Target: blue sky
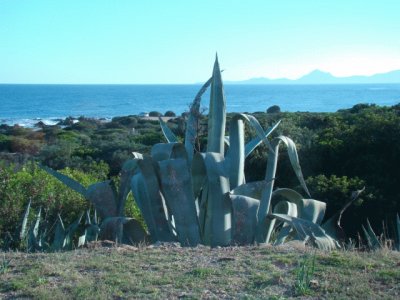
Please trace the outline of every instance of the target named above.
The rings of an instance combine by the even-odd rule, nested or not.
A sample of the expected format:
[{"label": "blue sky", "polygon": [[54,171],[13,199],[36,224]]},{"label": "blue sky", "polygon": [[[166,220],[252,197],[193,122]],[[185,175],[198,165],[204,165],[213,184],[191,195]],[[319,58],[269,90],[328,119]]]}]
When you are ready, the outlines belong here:
[{"label": "blue sky", "polygon": [[224,70],[224,80],[240,80],[255,77],[286,78],[297,78],[315,69],[327,71],[337,76],[366,75],[400,69],[400,1],[344,1],[248,0],[156,1],[54,0],[0,0],[0,83],[189,83],[205,81],[211,73],[215,52],[218,51],[221,66]]}]

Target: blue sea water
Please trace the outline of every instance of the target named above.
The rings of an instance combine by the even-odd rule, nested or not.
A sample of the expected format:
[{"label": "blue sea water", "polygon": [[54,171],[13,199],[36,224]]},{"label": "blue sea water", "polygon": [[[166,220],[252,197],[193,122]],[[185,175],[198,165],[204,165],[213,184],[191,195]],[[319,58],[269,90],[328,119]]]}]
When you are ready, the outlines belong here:
[{"label": "blue sea water", "polygon": [[[13,124],[19,124],[25,126],[31,126],[40,119],[50,124],[55,123],[59,120],[69,116],[76,117],[82,116],[108,119],[115,116],[136,115],[142,112],[157,111],[164,113],[169,109],[179,114],[188,110],[189,106],[201,85],[20,85],[0,84],[0,123]],[[282,111],[334,112],[340,109],[349,108],[358,103],[373,103],[385,106],[395,105],[400,102],[400,84],[318,85],[235,85],[225,85],[228,112],[246,112],[265,111],[269,106],[279,105]],[[203,107],[208,108],[209,94],[204,94],[202,102]]]}]

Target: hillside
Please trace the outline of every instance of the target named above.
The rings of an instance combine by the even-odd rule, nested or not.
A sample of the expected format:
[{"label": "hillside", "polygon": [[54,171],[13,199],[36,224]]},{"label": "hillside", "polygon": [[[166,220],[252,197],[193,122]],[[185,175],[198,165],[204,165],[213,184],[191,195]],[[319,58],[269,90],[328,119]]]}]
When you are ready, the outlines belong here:
[{"label": "hillside", "polygon": [[226,84],[396,84],[400,83],[400,70],[396,70],[386,73],[376,74],[369,76],[359,76],[337,77],[327,72],[319,70],[315,70],[299,78],[294,80],[285,78],[271,79],[263,77],[253,78],[247,80],[239,81],[227,81]]},{"label": "hillside", "polygon": [[[245,298],[250,299],[290,299],[294,298],[307,299],[398,299],[400,292],[400,252],[381,251],[373,253],[346,251],[329,252],[314,252],[315,250],[290,246],[280,247],[272,247],[268,246],[212,249],[206,247],[182,248],[173,244],[144,247],[121,247],[84,249],[61,253],[42,254],[10,253],[1,254],[2,261],[10,261],[6,268],[0,269],[0,298],[5,299],[23,298],[46,299],[217,299]],[[302,266],[311,273],[308,281],[301,273]],[[315,271],[311,272],[312,260],[315,253]]]}]

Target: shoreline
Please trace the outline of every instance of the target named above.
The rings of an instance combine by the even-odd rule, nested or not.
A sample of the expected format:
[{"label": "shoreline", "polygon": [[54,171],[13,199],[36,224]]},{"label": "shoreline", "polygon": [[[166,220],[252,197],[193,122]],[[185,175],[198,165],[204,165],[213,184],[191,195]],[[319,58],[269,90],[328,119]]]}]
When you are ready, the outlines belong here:
[{"label": "shoreline", "polygon": [[[65,127],[77,123],[81,120],[93,120],[102,123],[107,123],[111,122],[116,118],[126,118],[131,117],[139,119],[137,120],[154,121],[158,121],[159,117],[157,116],[149,116],[148,113],[142,113],[134,115],[136,114],[121,115],[109,117],[89,116],[82,115],[80,116],[53,117],[17,118],[12,118],[0,117],[0,126],[7,126],[11,127],[16,126],[33,129],[45,126],[58,126]],[[350,111],[353,109],[358,109],[364,107],[384,107],[388,108],[400,106],[400,102],[392,105],[381,105],[374,103],[359,103],[347,108],[341,108],[333,112],[327,111],[281,111],[278,113],[301,114],[332,114],[339,113],[343,111]],[[176,114],[176,116],[159,116],[166,122],[181,117],[181,114]],[[244,113],[249,114],[268,113],[265,111],[259,111],[247,112],[241,111],[243,112],[227,112],[228,116],[229,114]]]},{"label": "shoreline", "polygon": [[[85,117],[87,116],[71,117],[71,116],[63,118],[58,117],[50,118],[22,118],[10,119],[4,118],[0,119],[0,126],[11,126],[9,127],[17,126],[25,128],[32,128],[30,129],[38,128],[42,126],[67,126],[64,124],[68,121],[72,123],[78,123],[81,119],[91,120],[95,120],[100,122],[105,123],[111,122],[114,118],[133,117],[143,120],[150,121],[159,121],[158,117],[149,116],[129,115],[123,115],[125,116],[103,117]],[[170,116],[161,116],[162,120],[166,122],[170,120],[178,118],[179,116],[172,117]]]}]

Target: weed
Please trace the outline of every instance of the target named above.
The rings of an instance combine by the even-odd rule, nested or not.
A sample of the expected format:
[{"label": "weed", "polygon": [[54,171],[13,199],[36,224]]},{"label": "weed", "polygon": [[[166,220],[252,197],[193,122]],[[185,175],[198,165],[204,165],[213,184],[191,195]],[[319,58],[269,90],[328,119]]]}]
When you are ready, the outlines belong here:
[{"label": "weed", "polygon": [[213,269],[209,268],[195,268],[190,272],[190,276],[191,275],[195,277],[202,278],[206,278],[211,275],[215,273]]},{"label": "weed", "polygon": [[3,257],[1,261],[0,268],[0,274],[4,274],[8,272],[11,261],[11,259],[6,259],[5,255],[3,252]]},{"label": "weed", "polygon": [[298,295],[306,295],[310,293],[311,292],[310,287],[310,283],[314,274],[315,268],[315,263],[316,253],[315,251],[311,258],[308,254],[299,264],[297,268],[295,270],[296,278],[294,287],[295,289],[295,293]]}]

